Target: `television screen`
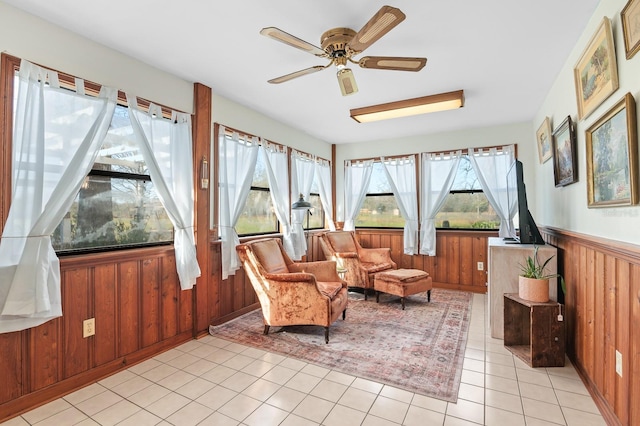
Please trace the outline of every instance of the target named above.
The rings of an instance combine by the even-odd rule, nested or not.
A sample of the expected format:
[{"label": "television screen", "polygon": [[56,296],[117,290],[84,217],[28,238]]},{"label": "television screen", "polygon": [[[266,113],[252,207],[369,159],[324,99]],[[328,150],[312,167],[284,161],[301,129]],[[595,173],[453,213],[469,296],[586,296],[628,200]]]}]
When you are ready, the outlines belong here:
[{"label": "television screen", "polygon": [[525,186],[523,176],[523,166],[521,161],[515,159],[507,174],[507,197],[510,215],[516,213],[517,220],[519,231],[519,235],[512,235],[511,238],[522,244],[529,244],[544,245],[545,243],[540,233],[530,212],[529,212]]}]

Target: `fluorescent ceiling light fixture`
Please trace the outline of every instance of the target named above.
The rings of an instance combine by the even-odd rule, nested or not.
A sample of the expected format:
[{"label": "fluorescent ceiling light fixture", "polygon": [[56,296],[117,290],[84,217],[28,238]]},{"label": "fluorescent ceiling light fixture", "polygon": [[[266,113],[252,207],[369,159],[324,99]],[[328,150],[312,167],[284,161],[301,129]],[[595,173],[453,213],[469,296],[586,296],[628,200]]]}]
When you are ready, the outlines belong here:
[{"label": "fluorescent ceiling light fixture", "polygon": [[350,110],[350,116],[356,121],[362,123],[428,113],[459,108],[464,106],[464,94],[463,90],[459,90],[450,92],[393,102],[360,108]]}]

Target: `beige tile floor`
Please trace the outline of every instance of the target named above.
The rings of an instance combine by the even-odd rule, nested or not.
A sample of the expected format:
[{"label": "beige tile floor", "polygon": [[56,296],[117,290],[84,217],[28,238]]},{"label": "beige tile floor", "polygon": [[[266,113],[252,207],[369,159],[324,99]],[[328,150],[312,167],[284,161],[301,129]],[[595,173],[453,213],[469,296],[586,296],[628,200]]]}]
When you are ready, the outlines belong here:
[{"label": "beige tile floor", "polygon": [[431,425],[458,426],[469,425],[532,426],[555,425],[585,426],[606,424],[570,363],[563,368],[530,368],[506,351],[501,340],[491,338],[486,327],[486,295],[474,295],[471,323],[458,401],[454,404],[344,374],[294,359],[232,343],[210,336],[187,343],[13,419],[2,425],[168,425],[223,425],[269,426],[316,425],[336,426]]}]

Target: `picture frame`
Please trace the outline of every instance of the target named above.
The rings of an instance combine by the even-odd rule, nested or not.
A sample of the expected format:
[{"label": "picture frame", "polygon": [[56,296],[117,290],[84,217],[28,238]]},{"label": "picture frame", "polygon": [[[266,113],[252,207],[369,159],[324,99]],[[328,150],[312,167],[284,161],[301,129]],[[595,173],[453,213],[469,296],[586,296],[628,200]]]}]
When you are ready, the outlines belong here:
[{"label": "picture frame", "polygon": [[631,59],[640,49],[640,0],[629,0],[621,12],[621,18],[625,47],[626,59]]},{"label": "picture frame", "polygon": [[552,141],[555,187],[562,187],[577,182],[578,176],[577,147],[575,129],[571,116],[567,116],[553,133]]},{"label": "picture frame", "polygon": [[638,150],[636,110],[635,101],[631,93],[627,93],[622,99],[586,130],[588,207],[607,207],[633,205],[638,203]]},{"label": "picture frame", "polygon": [[578,110],[578,119],[581,120],[587,117],[606,99],[618,89],[619,84],[614,42],[610,19],[605,16],[574,68],[574,77]]},{"label": "picture frame", "polygon": [[552,157],[551,138],[552,134],[550,121],[548,116],[544,120],[538,129],[536,133],[536,138],[538,149],[539,159],[541,165]]}]

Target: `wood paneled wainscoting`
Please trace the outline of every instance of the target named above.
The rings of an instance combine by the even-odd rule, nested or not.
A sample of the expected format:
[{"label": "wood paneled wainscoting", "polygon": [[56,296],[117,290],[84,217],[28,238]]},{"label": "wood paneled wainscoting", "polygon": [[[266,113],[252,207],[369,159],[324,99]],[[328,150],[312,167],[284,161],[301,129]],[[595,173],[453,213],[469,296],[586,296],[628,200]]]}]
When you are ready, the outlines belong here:
[{"label": "wood paneled wainscoting", "polygon": [[[403,230],[358,229],[356,233],[363,247],[390,247],[393,260],[397,263],[399,268],[412,268],[424,270],[431,274],[435,287],[454,289],[482,293],[486,293],[486,270],[488,243],[487,238],[497,236],[496,231],[438,231],[436,257],[403,254]],[[220,242],[211,241],[211,252],[211,311],[212,325],[218,325],[249,311],[260,307],[252,286],[242,269],[225,280],[221,280]],[[306,260],[312,261],[325,259],[320,246],[318,235],[321,231],[309,231],[307,238],[307,251]],[[478,270],[478,262],[483,262],[483,270]]]},{"label": "wood paneled wainscoting", "polygon": [[[436,237],[436,256],[414,255],[404,255],[403,230],[363,229],[358,229],[356,233],[359,243],[366,248],[390,248],[392,258],[399,268],[418,269],[428,272],[431,276],[435,287],[444,288],[482,293],[486,293],[488,244],[488,237],[497,237],[497,231],[438,230]],[[307,239],[308,246],[307,258],[311,260],[325,260],[319,241],[318,233],[311,232]],[[478,269],[478,262],[482,262],[482,270]]]},{"label": "wood paneled wainscoting", "polygon": [[[590,391],[608,424],[640,425],[640,335],[640,246],[628,244],[553,228],[540,229],[546,241],[558,247],[558,270],[563,274],[566,284],[565,300],[567,328],[567,352]],[[616,374],[616,350],[621,356],[622,376]]]},{"label": "wood paneled wainscoting", "polygon": [[[193,290],[181,290],[175,266],[174,249],[172,245],[155,248],[132,250],[61,258],[61,284],[63,316],[37,327],[18,332],[0,334],[0,422],[156,354],[194,337],[194,303]],[[83,339],[83,321],[95,317],[95,335]]]},{"label": "wood paneled wainscoting", "polygon": [[[486,293],[487,276],[486,272],[488,252],[488,238],[497,236],[497,231],[438,230],[436,237],[436,256],[414,255],[407,255],[403,253],[403,230],[398,230],[357,229],[356,233],[360,242],[363,247],[390,247],[392,259],[398,264],[398,268],[410,268],[424,270],[431,275],[434,287],[468,291],[479,293]],[[482,270],[478,269],[478,262],[482,262]]]}]

